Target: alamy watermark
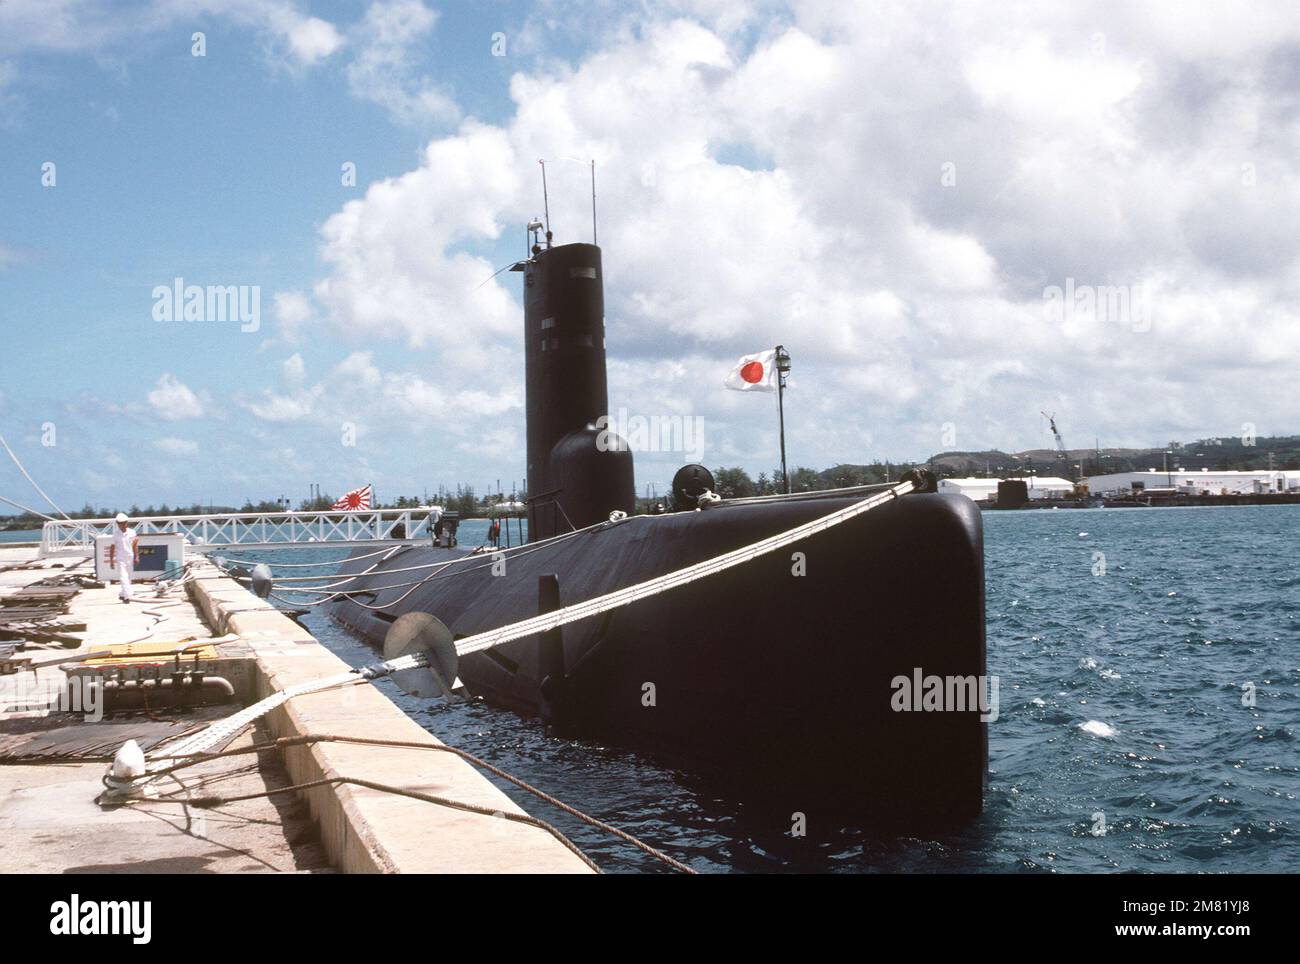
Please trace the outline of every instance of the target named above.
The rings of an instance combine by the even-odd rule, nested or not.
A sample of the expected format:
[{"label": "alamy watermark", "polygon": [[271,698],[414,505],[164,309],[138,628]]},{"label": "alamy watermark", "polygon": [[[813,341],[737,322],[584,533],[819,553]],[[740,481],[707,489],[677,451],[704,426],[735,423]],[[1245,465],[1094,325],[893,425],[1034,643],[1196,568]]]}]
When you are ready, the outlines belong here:
[{"label": "alamy watermark", "polygon": [[682,453],[688,461],[697,462],[704,457],[704,417],[697,415],[629,415],[627,408],[620,408],[615,416],[601,415],[594,425],[598,431],[597,448],[602,451],[630,449],[636,452],[669,452]]},{"label": "alamy watermark", "polygon": [[899,675],[893,678],[890,685],[894,692],[891,698],[891,708],[896,712],[968,712],[979,709],[981,722],[994,723],[999,717],[999,694],[1000,678],[996,676],[953,676],[925,675],[922,667],[915,667],[911,676]]},{"label": "alamy watermark", "polygon": [[1062,323],[1078,320],[1127,326],[1133,332],[1148,332],[1151,328],[1152,320],[1149,293],[1145,285],[1080,285],[1071,277],[1066,277],[1064,287],[1053,285],[1043,289],[1044,310],[1047,320]]},{"label": "alamy watermark", "polygon": [[147,900],[98,901],[81,899],[78,893],[72,893],[68,901],[56,901],[50,905],[50,933],[57,936],[75,936],[84,935],[107,936],[115,935],[130,936],[134,945],[150,944],[151,932],[152,902]]},{"label": "alamy watermark", "polygon": [[35,710],[82,714],[85,722],[96,723],[102,721],[104,713],[102,684],[99,680],[84,676],[38,676],[33,673],[22,672],[0,677],[0,711],[22,712]]},{"label": "alamy watermark", "polygon": [[182,277],[176,277],[171,285],[159,285],[152,289],[153,306],[151,315],[155,321],[219,322],[238,321],[242,332],[257,332],[260,327],[261,303],[261,289],[259,285],[186,285]]}]

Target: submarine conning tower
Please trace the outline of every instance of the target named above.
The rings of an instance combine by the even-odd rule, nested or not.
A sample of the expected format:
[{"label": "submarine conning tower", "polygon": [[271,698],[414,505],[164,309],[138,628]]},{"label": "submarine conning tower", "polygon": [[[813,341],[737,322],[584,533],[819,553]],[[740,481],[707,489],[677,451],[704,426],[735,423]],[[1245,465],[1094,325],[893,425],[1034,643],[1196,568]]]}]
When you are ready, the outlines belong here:
[{"label": "submarine conning tower", "polygon": [[632,455],[622,440],[597,424],[608,412],[601,249],[594,244],[574,243],[539,250],[524,266],[524,289],[528,513],[530,543],[607,520],[613,510],[634,512],[635,490]]}]

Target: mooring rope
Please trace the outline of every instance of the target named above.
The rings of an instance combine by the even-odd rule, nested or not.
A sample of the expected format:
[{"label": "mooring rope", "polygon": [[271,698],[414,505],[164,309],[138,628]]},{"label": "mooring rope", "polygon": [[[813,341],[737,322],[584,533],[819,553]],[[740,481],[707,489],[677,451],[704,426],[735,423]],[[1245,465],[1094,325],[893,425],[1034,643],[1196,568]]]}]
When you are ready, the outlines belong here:
[{"label": "mooring rope", "polygon": [[[306,576],[288,576],[275,579],[275,585],[284,587],[284,591],[299,594],[313,593],[330,597],[306,605],[319,605],[338,597],[347,597],[351,591],[332,591],[338,586],[368,574],[370,570],[361,573]],[[489,559],[499,553],[512,561],[536,551],[552,547],[564,541],[611,524],[607,519],[583,528],[571,531],[540,542],[496,549],[489,555]],[[470,553],[451,559],[399,568],[383,570],[386,576],[431,569],[438,569],[431,575],[436,576],[449,566],[475,561],[480,564],[464,571],[473,571],[484,568],[490,568],[493,562],[482,562],[483,554]],[[378,587],[368,587],[354,592],[367,594],[421,585],[431,579]],[[286,584],[291,583],[325,579],[339,579],[336,583],[312,586],[294,586]],[[649,519],[649,516],[635,516],[628,519]],[[459,571],[450,574],[458,575]]]},{"label": "mooring rope", "polygon": [[23,475],[43,498],[67,521],[72,521],[67,515],[43,490],[27,471],[2,436],[0,436],[0,443]]},{"label": "mooring rope", "polygon": [[50,522],[59,522],[59,520],[42,512],[33,509],[23,504],[7,498],[0,496],[0,501],[20,509],[32,515],[38,516]]},{"label": "mooring rope", "polygon": [[[231,562],[243,565],[263,564],[275,569],[298,568],[316,568],[337,565],[344,562],[359,561],[390,552],[395,548],[402,547],[387,546],[374,552],[355,556],[349,555],[340,559],[309,563],[287,563],[232,557],[221,546],[213,546],[208,549],[212,554],[221,556]],[[286,548],[292,547],[303,548],[329,548],[348,549],[348,543],[332,542],[322,542],[313,544],[305,544],[297,543],[287,544]],[[285,579],[310,578],[326,578],[325,575],[305,577],[285,577]],[[236,551],[251,551],[246,549]]]},{"label": "mooring rope", "polygon": [[[624,830],[590,815],[483,759],[460,748],[440,743],[391,740],[330,734],[304,734],[291,737],[284,737],[265,743],[198,755],[154,772],[156,776],[167,775],[184,768],[222,757],[264,752],[320,742],[336,742],[380,747],[430,750],[449,753],[485,770],[583,822],[614,836],[682,873],[695,874],[695,870]],[[479,807],[439,797],[433,798],[400,788],[340,777],[266,791],[269,794],[340,781],[415,797],[419,799],[508,819],[517,819],[498,809]],[[526,815],[529,819],[520,821],[538,826],[549,831],[578,854],[594,869],[599,869],[557,829],[536,818]],[[266,794],[253,794],[237,798],[201,797],[187,800],[192,806],[211,807]],[[160,799],[176,799],[175,792]]]},{"label": "mooring rope", "polygon": [[[292,698],[368,679],[360,670],[350,670],[346,672],[301,683],[282,690],[182,740],[173,746],[160,751],[157,760],[165,760],[208,751],[212,747],[232,738],[247,726]],[[155,775],[151,769],[149,776]]]},{"label": "mooring rope", "polygon": [[455,643],[457,655],[463,656],[482,651],[520,638],[543,633],[581,619],[600,614],[699,580],[773,552],[852,519],[912,491],[915,485],[908,481],[807,523],[743,547],[646,581],[544,614],[496,629],[465,637]]},{"label": "mooring rope", "polygon": [[[684,568],[567,607],[458,640],[455,645],[458,658],[525,637],[538,634],[654,596],[735,567],[843,523],[915,490],[914,484],[908,480],[851,505],[762,540]],[[160,759],[200,752],[229,738],[260,717],[293,698],[355,682],[380,678],[400,671],[429,665],[425,653],[417,653],[293,686],[272,695],[217,723],[159,754]]]},{"label": "mooring rope", "polygon": [[345,784],[406,797],[438,805],[516,822],[546,830],[591,869],[600,874],[600,868],[556,827],[531,815],[499,810],[405,788],[354,777],[333,776],[259,792],[224,797],[212,796],[187,800],[190,805],[201,808],[211,808],[238,802],[268,797],[279,793],[298,792],[324,786]]},{"label": "mooring rope", "polygon": [[[458,657],[468,655],[524,637],[535,635],[671,590],[743,564],[841,524],[913,491],[916,485],[908,481],[819,518],[751,544],[649,580],[535,617],[461,639],[455,644]],[[131,793],[187,764],[186,757],[211,758],[210,748],[231,739],[251,723],[295,697],[357,683],[428,665],[428,655],[422,652],[290,686],[160,751],[138,776],[114,776],[111,770],[103,780],[113,793]],[[201,806],[213,806],[277,793],[345,783],[517,821],[546,829],[594,869],[596,865],[556,828],[529,815],[508,814],[430,794],[356,778],[332,777],[270,791],[239,796],[206,798],[191,802]],[[686,873],[692,869],[630,835],[596,819],[458,749],[434,744],[417,744],[422,747],[444,749],[483,766],[584,821],[608,831]],[[378,745],[401,745],[400,741],[371,741]],[[320,739],[352,739],[341,737],[316,737]]]}]

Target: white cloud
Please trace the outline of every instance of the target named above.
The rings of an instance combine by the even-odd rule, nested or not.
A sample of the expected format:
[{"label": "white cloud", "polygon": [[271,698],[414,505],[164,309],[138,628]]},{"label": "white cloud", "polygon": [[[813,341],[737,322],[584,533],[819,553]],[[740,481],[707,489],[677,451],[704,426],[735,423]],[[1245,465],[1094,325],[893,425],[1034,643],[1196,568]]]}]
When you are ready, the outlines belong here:
[{"label": "white cloud", "polygon": [[306,374],[305,363],[300,354],[295,353],[283,362],[282,369],[286,382],[295,385],[300,384],[304,381]]},{"label": "white cloud", "polygon": [[419,0],[382,0],[370,4],[363,18],[353,30],[353,42],[357,52],[346,70],[349,86],[354,95],[381,105],[400,123],[423,127],[431,122],[455,121],[460,113],[450,93],[416,70],[417,48],[425,45],[439,17]]},{"label": "white cloud", "polygon": [[[1011,18],[994,4],[886,5],[673,0],[654,6],[580,2],[540,6],[510,41],[513,109],[495,124],[469,119],[429,142],[411,171],[373,183],[320,227],[321,274],[312,285],[274,297],[281,334],[335,335],[351,353],[332,367],[287,359],[280,383],[239,402],[275,440],[282,426],[332,439],[345,419],[376,429],[435,423],[448,440],[431,457],[476,467],[509,458],[523,418],[519,276],[490,277],[541,204],[535,159],[547,157],[557,242],[588,239],[587,169],[564,158],[597,158],[612,408],[706,416],[710,448],[705,458],[770,469],[777,449],[771,400],[725,392],[720,380],[737,355],[782,341],[794,353],[795,375],[787,407],[791,460],[801,464],[926,455],[942,447],[941,425],[956,423],[960,448],[1049,444],[1038,410],[1056,410],[1069,442],[1150,443],[1183,432],[1235,431],[1242,422],[1300,424],[1293,384],[1300,316],[1297,87],[1300,22],[1289,3],[1255,3],[1248,18],[1225,7],[1167,2],[1020,6]],[[457,119],[446,67],[431,54],[444,26],[422,2],[377,2],[342,32],[285,0],[147,3],[115,15],[76,0],[0,2],[0,57],[26,49],[98,50],[207,10],[245,24],[295,63],[334,59],[353,93],[423,130]],[[1066,284],[1144,286],[1151,298],[1150,331],[1080,313],[1056,322],[1044,316],[1043,289]],[[161,381],[149,402],[159,412],[207,411],[205,399]],[[670,471],[668,457],[638,459],[639,473]],[[367,446],[398,435],[372,430]],[[391,361],[414,349],[420,363]]]},{"label": "white cloud", "polygon": [[487,341],[516,346],[517,304],[499,284],[481,285],[497,269],[490,260],[454,249],[461,244],[495,240],[504,228],[502,216],[519,191],[521,174],[508,138],[500,130],[469,122],[456,137],[432,142],[425,151],[425,163],[415,171],[371,185],[363,199],[350,202],[324,223],[321,255],[332,271],[315,286],[314,296],[341,329],[355,336],[405,337],[415,346],[433,345],[449,353],[473,351]]},{"label": "white cloud", "polygon": [[[436,426],[437,439],[473,437],[482,420],[494,420],[509,416],[521,421],[523,387],[513,383],[487,385],[474,377],[454,386],[430,380],[414,372],[383,370],[370,351],[354,351],[342,359],[318,383],[305,384],[305,367],[296,354],[283,365],[287,391],[266,390],[253,397],[242,399],[239,404],[266,422],[302,422],[320,427],[323,438],[335,438],[344,422],[357,426],[363,435],[368,428],[384,429],[391,436],[394,426]],[[404,437],[402,429],[395,436]]]},{"label": "white cloud", "polygon": [[1010,50],[1005,41],[991,42],[973,52],[965,63],[966,79],[971,89],[984,105],[1019,116],[1038,126],[1090,124],[1112,126],[1109,113],[1135,92],[1142,78],[1139,62],[1091,51],[1078,37],[1062,51],[1049,49],[1047,37],[1039,35]]},{"label": "white cloud", "polygon": [[[343,45],[343,38],[334,24],[302,12],[292,0],[153,0],[135,5],[105,4],[91,0],[6,0],[0,4],[0,51],[54,50],[63,52],[100,51],[136,41],[143,34],[175,28],[178,23],[188,27],[205,18],[224,18],[259,32],[288,54],[291,63],[310,66],[330,56]],[[188,47],[189,32],[176,35]]]},{"label": "white cloud", "polygon": [[315,63],[333,54],[343,43],[343,39],[333,24],[316,17],[293,18],[284,32],[293,53],[300,62],[308,64]]},{"label": "white cloud", "polygon": [[155,388],[148,393],[147,399],[156,416],[168,421],[199,418],[207,412],[204,400],[187,386],[170,373],[164,373],[159,379]]},{"label": "white cloud", "polygon": [[[17,69],[14,64],[4,61],[0,61],[0,127],[8,125],[12,120],[13,115],[17,108],[19,101],[18,96],[9,92],[17,78]],[[3,249],[0,249],[0,264],[3,263]]]},{"label": "white cloud", "polygon": [[274,311],[282,333],[287,340],[295,340],[303,327],[315,320],[315,310],[308,295],[300,291],[284,291],[275,293],[273,300]]},{"label": "white cloud", "polygon": [[[783,341],[794,354],[797,382],[788,403],[793,459],[815,465],[885,456],[924,456],[942,447],[938,425],[955,421],[963,446],[1042,444],[1040,408],[1053,408],[1078,439],[1138,443],[1220,423],[1225,432],[1267,413],[1300,423],[1288,362],[1300,323],[1300,267],[1291,238],[1300,224],[1300,180],[1291,173],[1300,130],[1279,105],[1295,102],[1297,24],[1283,4],[1259,6],[1257,23],[1225,9],[1171,4],[1023,9],[1012,24],[981,4],[944,9],[795,3],[784,20],[735,15],[723,24],[705,2],[713,28],[684,17],[600,23],[602,46],[569,67],[550,61],[511,80],[514,116],[500,127],[472,122],[430,143],[419,168],[374,186],[327,221],[322,231],[327,272],[313,290],[326,318],[338,328],[463,358],[475,351],[518,361],[521,321],[512,274],[475,289],[495,269],[479,253],[538,211],[534,158],[552,158],[551,218],[559,242],[585,239],[590,217],[583,170],[562,157],[598,158],[613,408],[630,400],[648,414],[687,400],[716,424],[717,450],[770,463],[770,414],[726,396],[716,382],[738,354]],[[1071,278],[1079,285],[1146,287],[1151,296],[1151,330],[1082,314],[1058,323],[1044,320],[1043,289]],[[1120,401],[1157,384],[1159,397],[1136,408]],[[463,389],[479,376],[473,367],[450,376]],[[1243,184],[1243,158],[1265,175]]]},{"label": "white cloud", "polygon": [[279,394],[269,391],[265,391],[255,399],[242,401],[241,404],[259,418],[272,422],[287,422],[305,419],[312,414],[316,402],[320,395],[318,390],[305,389],[288,394]]},{"label": "white cloud", "polygon": [[191,440],[173,437],[162,437],[153,442],[154,447],[167,454],[179,456],[196,456],[199,452],[199,446],[197,442]]}]

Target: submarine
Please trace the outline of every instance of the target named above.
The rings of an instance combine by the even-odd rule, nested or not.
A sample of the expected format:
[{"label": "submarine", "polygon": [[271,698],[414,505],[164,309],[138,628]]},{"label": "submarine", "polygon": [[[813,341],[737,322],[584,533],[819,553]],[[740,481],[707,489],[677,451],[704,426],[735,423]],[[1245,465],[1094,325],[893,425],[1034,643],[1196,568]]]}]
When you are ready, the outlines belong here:
[{"label": "submarine", "polygon": [[[981,813],[987,767],[987,729],[979,707],[968,701],[909,701],[901,690],[922,679],[984,685],[986,674],[982,525],[979,509],[965,496],[937,494],[933,475],[917,472],[911,491],[748,561],[552,630],[461,656],[457,670],[465,692],[545,724],[558,736],[593,740],[653,756],[745,804],[830,823],[904,830],[960,826]],[[687,464],[676,474],[666,511],[636,515],[633,452],[609,430],[602,251],[593,243],[551,244],[548,238],[513,268],[522,275],[527,436],[527,542],[507,549],[404,545],[379,560],[346,560],[347,591],[325,607],[332,619],[379,646],[402,616],[429,613],[459,639],[551,612],[742,549],[858,504],[889,485],[749,498],[720,499],[707,468]]]}]

